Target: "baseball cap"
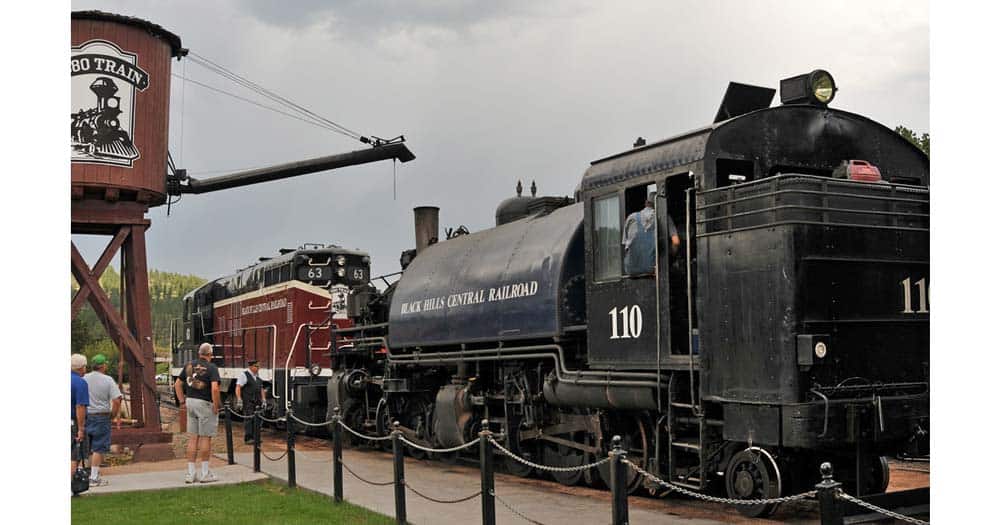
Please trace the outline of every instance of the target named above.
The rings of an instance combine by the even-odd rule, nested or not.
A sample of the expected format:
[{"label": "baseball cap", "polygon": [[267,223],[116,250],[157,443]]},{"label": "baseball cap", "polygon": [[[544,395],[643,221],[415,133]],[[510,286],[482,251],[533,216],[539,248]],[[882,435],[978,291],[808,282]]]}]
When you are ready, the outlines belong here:
[{"label": "baseball cap", "polygon": [[254,359],[255,360],[248,360],[247,365],[248,366],[254,366],[259,364],[259,361]]},{"label": "baseball cap", "polygon": [[91,360],[91,365],[96,367],[102,365],[106,364],[108,360],[105,355],[98,353]]}]

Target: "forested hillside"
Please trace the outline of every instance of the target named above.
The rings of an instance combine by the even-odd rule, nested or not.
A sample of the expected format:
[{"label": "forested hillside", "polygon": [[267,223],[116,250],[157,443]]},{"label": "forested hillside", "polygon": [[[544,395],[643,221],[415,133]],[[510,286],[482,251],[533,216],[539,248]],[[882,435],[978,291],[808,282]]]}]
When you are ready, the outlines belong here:
[{"label": "forested hillside", "polygon": [[[170,321],[181,316],[182,309],[182,299],[184,295],[203,284],[206,280],[196,276],[149,270],[149,290],[151,298],[154,346],[158,355],[169,355]],[[76,318],[72,320],[71,331],[71,351],[83,353],[89,357],[97,353],[103,353],[117,364],[118,349],[111,341],[92,308],[88,303]],[[120,274],[110,266],[101,277],[100,284],[107,293],[116,310],[120,310]],[[79,285],[71,278],[71,295],[76,293]]]}]

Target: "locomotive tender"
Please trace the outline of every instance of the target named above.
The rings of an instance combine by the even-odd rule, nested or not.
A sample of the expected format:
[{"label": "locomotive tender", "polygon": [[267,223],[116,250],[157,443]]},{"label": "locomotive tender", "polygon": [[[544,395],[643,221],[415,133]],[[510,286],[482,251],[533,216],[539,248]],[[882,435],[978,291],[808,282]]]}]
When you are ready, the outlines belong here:
[{"label": "locomotive tender", "polygon": [[[744,499],[770,498],[810,489],[818,481],[820,461],[832,461],[848,492],[861,495],[884,492],[890,477],[885,457],[915,449],[929,433],[929,163],[926,155],[893,131],[865,117],[827,107],[837,89],[830,74],[820,70],[781,81],[781,105],[770,107],[774,89],[731,83],[714,122],[709,126],[593,161],[572,198],[515,196],[499,204],[496,227],[436,242],[436,216],[426,223],[426,208],[417,214],[417,251],[404,252],[402,277],[380,294],[368,282],[348,283],[356,307],[330,330],[328,416],[338,406],[351,428],[382,434],[397,420],[409,439],[437,447],[453,447],[474,438],[483,419],[504,436],[504,445],[527,459],[548,465],[581,466],[607,454],[612,435],[621,435],[630,459],[663,479],[704,492]],[[631,274],[624,269],[623,228],[629,215],[642,209],[648,199],[653,203],[655,250],[650,272]],[[552,472],[564,484],[608,480],[608,471]],[[630,490],[659,490],[636,473],[631,473]],[[740,508],[753,517],[772,513],[774,504]],[[508,471],[531,475],[531,468],[505,457]],[[679,250],[669,241],[670,222],[680,234]]]}]

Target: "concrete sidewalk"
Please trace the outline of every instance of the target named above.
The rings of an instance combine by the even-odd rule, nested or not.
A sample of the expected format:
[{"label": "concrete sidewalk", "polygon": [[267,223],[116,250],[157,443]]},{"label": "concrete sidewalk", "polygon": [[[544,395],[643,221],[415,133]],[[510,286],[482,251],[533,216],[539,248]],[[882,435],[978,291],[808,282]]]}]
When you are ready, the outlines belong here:
[{"label": "concrete sidewalk", "polygon": [[[498,524],[524,524],[525,520],[515,515],[501,503],[501,499],[526,517],[548,525],[605,525],[611,521],[610,493],[589,490],[587,495],[571,494],[572,489],[553,484],[544,484],[504,474],[497,474],[495,478],[496,502],[496,520]],[[428,496],[438,499],[457,499],[480,491],[480,474],[477,468],[459,465],[452,466],[436,461],[422,461],[406,457],[405,476],[410,486]],[[406,495],[407,517],[412,524],[479,523],[481,514],[481,503],[478,497],[462,503],[442,504],[427,501],[408,490]],[[296,449],[296,480],[300,487],[332,496],[332,453]],[[371,486],[360,481],[344,469],[344,496],[347,501],[392,517],[395,512],[393,486]],[[392,454],[377,451],[344,449],[344,464],[360,476],[372,482],[392,481]],[[681,523],[689,525],[716,525],[724,522],[709,519],[686,518],[631,506],[629,512],[630,524]],[[264,472],[287,483],[287,464],[285,460],[271,461],[262,456],[261,467]],[[238,464],[252,466],[252,453],[236,453],[235,458]],[[277,457],[276,453],[268,452],[269,457]]]},{"label": "concrete sidewalk", "polygon": [[190,487],[202,487],[241,483],[260,480],[269,478],[263,473],[254,473],[251,468],[243,465],[230,465],[216,466],[212,465],[212,469],[218,478],[217,482],[203,484],[199,483],[185,484],[184,479],[187,470],[171,470],[122,474],[107,474],[101,475],[110,483],[101,487],[92,487],[80,496],[122,492],[179,488]]}]

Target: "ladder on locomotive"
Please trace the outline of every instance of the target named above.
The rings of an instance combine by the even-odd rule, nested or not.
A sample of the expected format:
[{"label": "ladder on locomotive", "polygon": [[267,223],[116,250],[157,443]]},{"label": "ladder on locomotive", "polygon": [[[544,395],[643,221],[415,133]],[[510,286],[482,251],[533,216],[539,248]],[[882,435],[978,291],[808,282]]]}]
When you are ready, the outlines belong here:
[{"label": "ladder on locomotive", "polygon": [[[703,406],[699,407],[691,397],[692,389],[690,383],[695,377],[684,373],[674,373],[674,380],[669,382],[667,416],[668,464],[669,480],[677,485],[694,490],[703,490],[707,488],[708,474],[707,463],[715,453],[707,450],[707,444],[720,441],[717,435],[722,433],[722,419],[707,417]],[[693,390],[697,393],[697,383]]]}]

